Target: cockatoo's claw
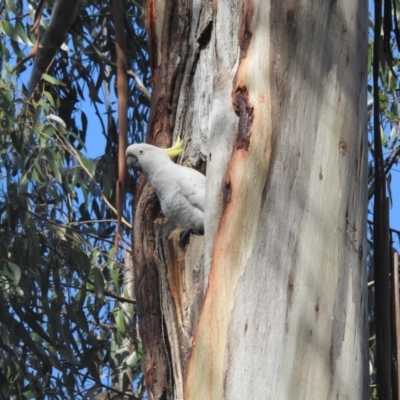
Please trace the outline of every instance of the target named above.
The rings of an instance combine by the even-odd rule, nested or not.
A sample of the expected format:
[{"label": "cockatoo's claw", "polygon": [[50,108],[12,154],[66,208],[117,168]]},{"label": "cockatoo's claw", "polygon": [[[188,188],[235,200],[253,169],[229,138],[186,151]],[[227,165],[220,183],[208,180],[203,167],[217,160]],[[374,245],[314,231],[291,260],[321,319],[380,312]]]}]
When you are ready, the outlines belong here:
[{"label": "cockatoo's claw", "polygon": [[187,244],[188,244],[190,237],[191,234],[202,235],[204,234],[204,230],[201,230],[194,227],[191,227],[187,228],[181,232],[180,237],[179,244],[182,250],[185,250]]}]

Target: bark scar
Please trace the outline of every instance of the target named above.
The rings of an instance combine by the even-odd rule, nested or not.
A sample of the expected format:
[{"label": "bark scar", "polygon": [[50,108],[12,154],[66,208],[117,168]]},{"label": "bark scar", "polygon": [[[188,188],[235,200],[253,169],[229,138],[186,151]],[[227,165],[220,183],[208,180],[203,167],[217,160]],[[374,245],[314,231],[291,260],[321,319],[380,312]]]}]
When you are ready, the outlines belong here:
[{"label": "bark scar", "polygon": [[239,27],[239,32],[240,54],[240,59],[244,59],[247,55],[247,51],[252,37],[251,27],[251,23],[254,11],[254,7],[253,0],[242,0],[242,9],[240,15],[241,19]]},{"label": "bark scar", "polygon": [[186,85],[187,89],[189,87],[193,78],[195,74],[201,51],[206,49],[211,39],[213,26],[213,21],[214,20],[210,19],[200,33],[196,40],[197,44],[193,55],[193,59]]},{"label": "bark scar", "polygon": [[230,182],[226,182],[225,185],[225,200],[226,204],[230,203],[231,202],[232,190],[231,184]]},{"label": "bark scar", "polygon": [[211,20],[210,19],[205,27],[204,27],[199,36],[197,39],[197,41],[199,45],[199,49],[202,50],[206,48],[209,43],[211,39],[212,30],[213,26],[213,21]]},{"label": "bark scar", "polygon": [[236,113],[239,117],[238,132],[236,144],[236,149],[243,149],[247,151],[249,147],[252,127],[254,118],[254,107],[250,104],[248,96],[248,91],[246,86],[242,86],[237,88],[235,93],[233,97],[233,106]]}]

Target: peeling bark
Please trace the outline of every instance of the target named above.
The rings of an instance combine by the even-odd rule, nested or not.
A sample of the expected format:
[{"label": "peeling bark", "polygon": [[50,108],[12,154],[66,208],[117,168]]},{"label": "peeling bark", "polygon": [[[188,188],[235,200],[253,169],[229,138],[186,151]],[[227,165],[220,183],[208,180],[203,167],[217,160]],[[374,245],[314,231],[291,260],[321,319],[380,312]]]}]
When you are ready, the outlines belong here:
[{"label": "peeling bark", "polygon": [[141,196],[136,207],[135,221],[133,229],[133,261],[135,277],[135,291],[137,303],[137,312],[139,320],[139,329],[144,355],[144,370],[146,386],[150,400],[167,399],[172,399],[173,385],[168,348],[168,340],[165,332],[161,307],[159,273],[154,258],[155,242],[154,221],[160,211],[158,201],[153,191],[148,185],[144,186],[142,181],[142,191],[139,184],[139,192]]},{"label": "peeling bark", "polygon": [[174,380],[175,399],[184,399],[184,384],[186,377],[189,358],[191,351],[193,338],[203,300],[203,262],[204,242],[202,236],[192,236],[185,252],[180,248],[179,241],[182,229],[178,229],[167,235],[171,230],[167,224],[159,224],[156,235],[157,243],[155,254],[160,277],[161,287],[162,308],[170,346],[171,357]]}]

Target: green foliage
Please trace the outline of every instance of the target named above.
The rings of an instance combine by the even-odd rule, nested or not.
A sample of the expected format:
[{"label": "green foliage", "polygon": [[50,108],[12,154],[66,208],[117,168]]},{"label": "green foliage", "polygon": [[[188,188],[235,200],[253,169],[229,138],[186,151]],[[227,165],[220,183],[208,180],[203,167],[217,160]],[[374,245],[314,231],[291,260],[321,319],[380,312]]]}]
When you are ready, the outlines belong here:
[{"label": "green foliage", "polygon": [[[24,90],[29,71],[26,65],[13,74],[11,69],[37,39],[29,32],[37,1],[14,0],[0,6],[0,51],[2,55],[0,85],[0,380],[0,398],[31,399],[55,398],[59,399],[90,398],[103,390],[122,389],[118,384],[118,374],[130,368],[133,395],[140,398],[144,392],[141,369],[141,346],[134,329],[135,313],[133,304],[124,302],[123,270],[123,251],[114,249],[115,213],[109,206],[115,202],[117,140],[114,84],[115,80],[114,30],[109,2],[88,1],[81,8],[79,16],[65,44],[70,51],[60,51],[31,100],[24,98]],[[124,1],[128,67],[149,87],[149,61],[141,11],[133,2]],[[129,142],[143,139],[148,111],[148,97],[138,87],[134,79],[129,79]],[[95,134],[105,142],[103,155],[95,159],[89,156],[92,143],[88,142],[88,130],[96,117],[101,128]],[[133,197],[129,195],[124,209],[128,211]],[[128,222],[133,216],[127,211],[124,216]],[[45,12],[45,22],[51,13],[50,9]],[[127,188],[133,186],[127,175]],[[121,348],[128,349],[123,359]]]}]

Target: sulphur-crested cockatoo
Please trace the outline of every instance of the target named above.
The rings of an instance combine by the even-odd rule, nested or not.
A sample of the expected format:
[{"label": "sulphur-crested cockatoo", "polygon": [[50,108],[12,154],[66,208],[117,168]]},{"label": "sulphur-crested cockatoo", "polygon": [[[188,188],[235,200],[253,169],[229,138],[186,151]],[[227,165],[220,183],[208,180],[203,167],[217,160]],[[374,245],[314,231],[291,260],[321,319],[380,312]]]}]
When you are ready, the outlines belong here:
[{"label": "sulphur-crested cockatoo", "polygon": [[145,176],[157,195],[160,202],[162,212],[174,228],[181,227],[186,228],[181,235],[181,246],[186,243],[190,233],[200,234],[204,234],[204,219],[205,189],[206,179],[204,175],[194,169],[176,164],[171,159],[182,153],[182,141],[179,139],[173,147],[166,149],[159,148],[155,146],[147,144],[134,144],[127,147],[126,153],[127,163],[130,167],[141,171]]}]

